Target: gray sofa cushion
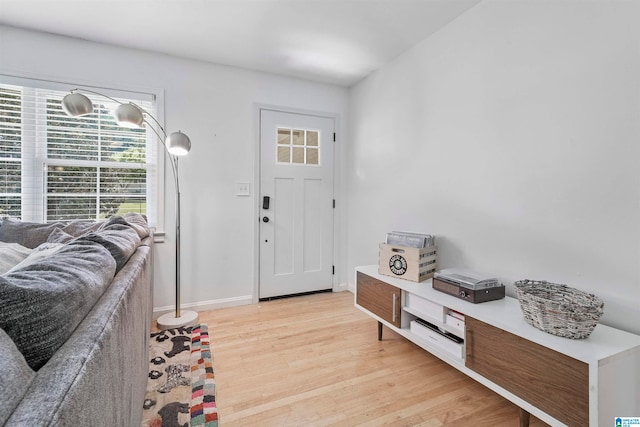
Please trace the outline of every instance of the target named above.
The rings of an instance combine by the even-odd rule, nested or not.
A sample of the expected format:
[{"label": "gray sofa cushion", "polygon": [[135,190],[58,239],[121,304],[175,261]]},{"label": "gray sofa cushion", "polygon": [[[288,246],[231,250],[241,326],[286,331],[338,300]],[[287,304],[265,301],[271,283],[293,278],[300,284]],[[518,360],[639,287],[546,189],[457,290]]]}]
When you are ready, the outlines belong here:
[{"label": "gray sofa cushion", "polygon": [[125,225],[130,227],[135,230],[141,240],[150,235],[150,230],[146,219],[143,215],[136,213],[126,213],[124,216],[115,216],[111,217],[102,223],[98,230],[108,227],[115,224]]},{"label": "gray sofa cushion", "polygon": [[5,331],[0,328],[0,425],[4,425],[25,394],[36,373],[28,366],[24,357],[17,348],[15,344]]},{"label": "gray sofa cushion", "polygon": [[52,231],[56,228],[60,228],[64,227],[64,223],[55,223],[45,224],[19,221],[10,219],[5,219],[0,227],[0,241],[11,243],[17,243],[28,248],[32,249],[45,242]]},{"label": "gray sofa cushion", "polygon": [[66,243],[74,239],[74,236],[66,232],[60,228],[58,227],[53,230],[48,237],[47,240],[48,243]]},{"label": "gray sofa cushion", "polygon": [[39,262],[43,259],[48,257],[62,248],[64,244],[58,243],[43,243],[31,251],[31,252],[26,258],[6,272],[7,274],[26,267],[32,264]]},{"label": "gray sofa cushion", "polygon": [[140,239],[144,239],[150,235],[150,231],[148,223],[146,217],[140,214],[131,212],[132,213],[127,213],[122,217],[139,235]]},{"label": "gray sofa cushion", "polygon": [[120,270],[126,263],[130,257],[134,252],[140,243],[140,239],[136,231],[127,225],[115,224],[111,224],[101,228],[97,231],[88,233],[78,238],[78,241],[89,241],[99,243],[109,251],[113,257],[116,263],[116,272]]},{"label": "gray sofa cushion", "polygon": [[107,288],[115,274],[116,263],[110,253],[100,244],[84,240],[76,240],[69,243],[49,257],[42,260],[23,269],[19,269],[0,277],[0,327],[12,338],[32,369],[37,370],[46,363],[49,359],[68,338]]},{"label": "gray sofa cushion", "polygon": [[0,227],[0,241],[12,243],[18,243],[28,248],[32,249],[47,241],[48,237],[58,228],[74,237],[79,236],[87,232],[97,230],[103,223],[83,220],[75,220],[66,224],[61,222],[45,223],[47,224],[20,221],[11,219],[5,219]]},{"label": "gray sofa cushion", "polygon": [[17,243],[8,243],[0,241],[0,274],[4,274],[28,257],[32,250]]},{"label": "gray sofa cushion", "polygon": [[62,231],[63,231],[74,237],[77,237],[88,232],[97,230],[103,223],[99,221],[79,220],[74,220],[62,227]]}]

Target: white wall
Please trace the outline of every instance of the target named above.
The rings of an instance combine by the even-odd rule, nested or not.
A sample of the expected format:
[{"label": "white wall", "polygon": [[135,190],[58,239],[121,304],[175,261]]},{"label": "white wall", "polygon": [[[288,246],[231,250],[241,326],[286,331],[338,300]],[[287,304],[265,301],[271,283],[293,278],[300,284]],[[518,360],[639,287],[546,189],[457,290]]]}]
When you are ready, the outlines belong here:
[{"label": "white wall", "polygon": [[624,1],[611,2],[545,1],[484,1],[350,90],[350,134],[348,190],[348,266],[377,263],[377,245],[391,229],[436,233],[439,247],[439,267],[463,266],[500,276],[513,296],[512,282],[525,278],[564,283],[596,294],[606,300],[603,322],[640,334],[640,25],[640,2]]},{"label": "white wall", "polygon": [[[257,221],[255,176],[256,160],[255,104],[265,104],[338,114],[343,125],[347,103],[347,92],[344,88],[144,52],[40,33],[0,25],[0,72],[80,84],[119,88],[147,87],[164,89],[166,129],[170,131],[181,130],[190,136],[193,146],[189,155],[180,159],[180,169],[182,213],[182,304],[210,302],[208,307],[251,302],[255,284],[254,269],[255,225]],[[166,241],[156,245],[154,307],[174,306],[174,190],[172,176],[169,172],[166,177]],[[235,182],[251,182],[252,198],[235,196]],[[343,190],[338,186],[337,195],[341,200]],[[337,129],[339,134],[345,133],[343,126]],[[345,166],[338,162],[338,171]]]}]

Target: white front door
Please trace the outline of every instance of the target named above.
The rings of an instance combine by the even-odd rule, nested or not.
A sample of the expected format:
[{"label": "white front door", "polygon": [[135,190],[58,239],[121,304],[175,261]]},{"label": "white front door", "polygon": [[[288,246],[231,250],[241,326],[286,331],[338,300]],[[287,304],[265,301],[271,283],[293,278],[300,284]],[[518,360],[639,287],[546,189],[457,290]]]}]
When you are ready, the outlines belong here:
[{"label": "white front door", "polygon": [[333,188],[334,118],[262,109],[260,113],[260,196],[259,299],[330,289],[333,287]]}]

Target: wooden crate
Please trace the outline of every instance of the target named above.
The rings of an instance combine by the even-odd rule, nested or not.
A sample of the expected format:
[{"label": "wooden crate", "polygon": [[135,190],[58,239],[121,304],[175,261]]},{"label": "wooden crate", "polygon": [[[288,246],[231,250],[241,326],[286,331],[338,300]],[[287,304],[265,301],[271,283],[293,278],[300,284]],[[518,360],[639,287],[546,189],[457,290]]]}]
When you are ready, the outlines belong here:
[{"label": "wooden crate", "polygon": [[433,246],[421,249],[387,244],[381,243],[379,247],[379,273],[385,275],[404,279],[416,282],[420,282],[432,277],[436,269],[436,257],[437,247]]}]

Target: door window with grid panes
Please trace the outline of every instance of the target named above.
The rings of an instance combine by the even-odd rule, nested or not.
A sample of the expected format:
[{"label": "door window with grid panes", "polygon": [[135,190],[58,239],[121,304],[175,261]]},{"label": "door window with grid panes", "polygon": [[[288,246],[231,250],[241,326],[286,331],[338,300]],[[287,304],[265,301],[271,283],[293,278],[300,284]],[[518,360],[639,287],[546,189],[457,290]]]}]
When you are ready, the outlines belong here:
[{"label": "door window with grid panes", "polygon": [[319,165],[319,130],[295,129],[278,127],[277,130],[277,163],[286,164]]}]

